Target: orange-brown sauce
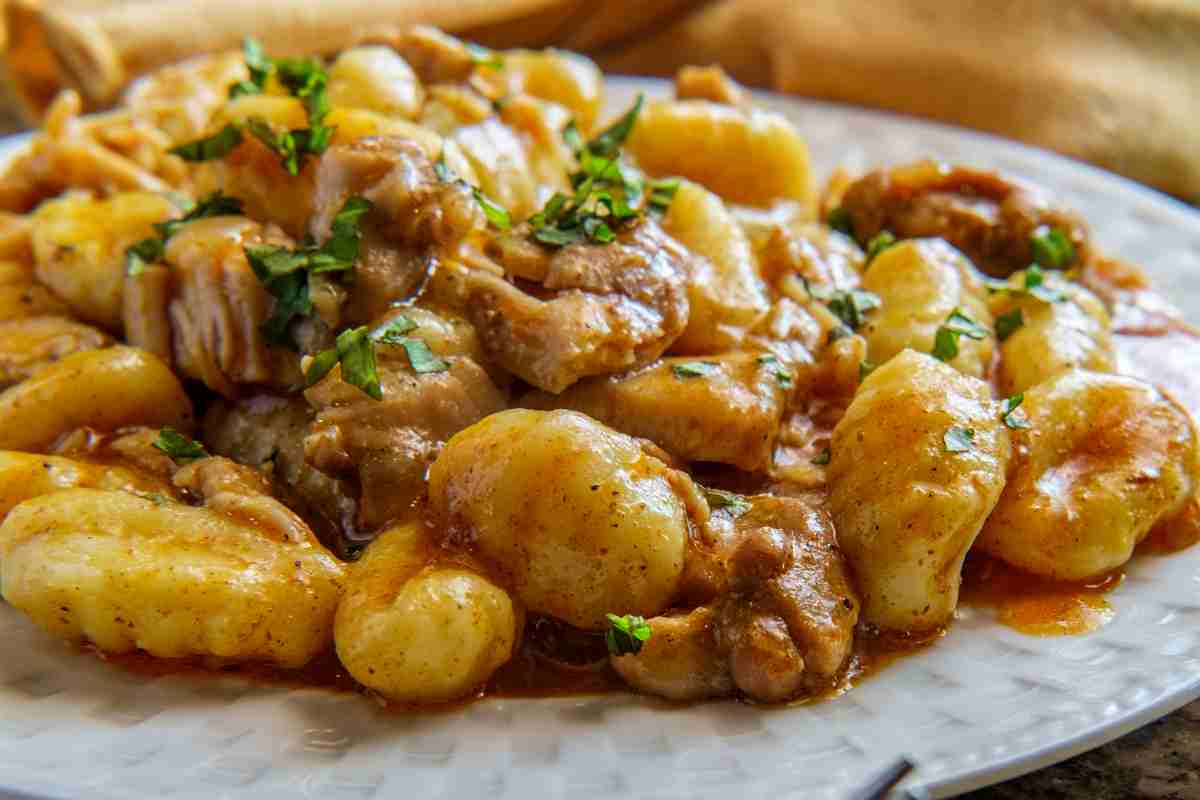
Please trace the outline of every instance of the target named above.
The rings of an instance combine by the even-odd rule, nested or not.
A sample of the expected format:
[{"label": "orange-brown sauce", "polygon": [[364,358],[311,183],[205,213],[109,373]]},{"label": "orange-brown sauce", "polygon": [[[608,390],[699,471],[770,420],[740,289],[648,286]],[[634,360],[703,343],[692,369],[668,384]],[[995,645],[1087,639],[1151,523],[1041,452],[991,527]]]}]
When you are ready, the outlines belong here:
[{"label": "orange-brown sauce", "polygon": [[1077,582],[1057,581],[1027,573],[1009,566],[998,560],[979,554],[972,554],[965,563],[960,601],[964,605],[994,609],[1000,623],[1026,634],[1042,636],[1075,635],[1097,630],[1113,618],[1114,610],[1104,595],[1122,583],[1124,575],[1120,570],[1092,580]]},{"label": "orange-brown sauce", "polygon": [[[149,678],[183,676],[201,679],[234,676],[262,685],[290,688],[315,688],[344,693],[372,694],[351,677],[332,651],[323,654],[301,669],[290,670],[263,663],[214,664],[198,659],[160,659],[141,652],[122,654],[107,654],[86,645],[84,651],[120,669]],[[576,666],[549,661],[534,650],[526,640],[511,661],[500,668],[479,693],[463,700],[435,706],[421,706],[422,711],[452,711],[483,697],[541,698],[592,695],[632,691],[608,664],[606,659]],[[925,636],[889,638],[866,634],[859,636],[846,670],[837,683],[818,693],[781,706],[809,703],[840,696],[903,657],[918,652],[939,639],[944,632],[937,631]],[[398,712],[414,710],[401,704],[387,703],[388,708]],[[659,700],[667,705],[691,705]]]}]

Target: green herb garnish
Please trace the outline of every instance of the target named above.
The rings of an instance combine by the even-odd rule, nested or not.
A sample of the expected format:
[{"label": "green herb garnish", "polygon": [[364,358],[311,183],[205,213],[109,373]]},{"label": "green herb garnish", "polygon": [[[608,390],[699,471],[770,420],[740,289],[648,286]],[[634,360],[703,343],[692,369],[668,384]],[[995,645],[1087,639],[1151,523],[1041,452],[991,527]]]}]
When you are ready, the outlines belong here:
[{"label": "green herb garnish", "polygon": [[1060,229],[1043,225],[1038,227],[1030,238],[1030,245],[1035,263],[1049,269],[1063,269],[1070,265],[1075,259],[1076,255],[1074,246],[1068,236]]},{"label": "green herb garnish", "polygon": [[1028,419],[1024,416],[1023,411],[1020,415],[1016,412],[1023,402],[1023,393],[1019,393],[1004,400],[1002,408],[1002,420],[1006,427],[1013,429],[1027,429],[1032,427]]},{"label": "green herb garnish", "polygon": [[609,653],[614,656],[639,653],[646,641],[650,639],[652,632],[651,627],[641,615],[626,615],[619,617],[610,613],[605,615],[611,625],[604,636]]},{"label": "green herb garnish", "polygon": [[597,136],[585,144],[573,120],[565,126],[561,135],[575,156],[580,168],[568,176],[575,193],[570,197],[557,192],[529,221],[534,240],[546,245],[558,247],[585,241],[606,244],[615,240],[618,225],[639,216],[638,206],[645,200],[648,208],[657,213],[665,212],[679,187],[679,179],[669,178],[651,182],[648,199],[644,180],[635,170],[621,164],[619,151],[635,124],[643,103],[643,97],[639,95],[633,107]]},{"label": "green herb garnish", "polygon": [[373,341],[391,345],[401,345],[407,339],[405,335],[418,327],[417,323],[405,315],[399,315],[371,333],[371,337]]},{"label": "green herb garnish", "polygon": [[1024,292],[1044,302],[1051,303],[1063,302],[1068,299],[1066,294],[1045,284],[1045,275],[1037,263],[1030,265],[1024,272]]},{"label": "green herb garnish", "polygon": [[681,183],[681,178],[668,178],[652,181],[649,187],[650,191],[647,202],[648,207],[653,211],[660,213],[666,213]]},{"label": "green herb garnish", "polygon": [[832,293],[827,301],[827,305],[830,311],[842,321],[851,332],[855,332],[862,326],[866,312],[879,308],[882,300],[876,294],[860,289],[839,290]]},{"label": "green herb garnish", "polygon": [[446,371],[450,368],[448,363],[434,355],[426,343],[420,339],[410,338],[402,342],[412,368],[418,374],[438,373]]},{"label": "green herb garnish", "polygon": [[676,378],[685,379],[707,376],[717,369],[718,365],[714,362],[700,361],[693,361],[673,364],[671,368]]},{"label": "green herb garnish", "polygon": [[787,389],[792,388],[794,381],[791,371],[786,368],[778,359],[774,354],[766,354],[756,358],[756,363],[763,365],[768,367],[776,381],[782,388]]},{"label": "green herb garnish", "polygon": [[896,244],[898,240],[890,231],[884,230],[879,233],[870,240],[868,244],[866,258],[868,264],[876,258],[882,252]]},{"label": "green herb garnish", "polygon": [[250,246],[245,248],[246,257],[256,275],[275,300],[271,315],[262,327],[264,335],[272,344],[289,346],[288,329],[294,318],[310,315],[313,307],[309,293],[309,275],[352,271],[359,254],[360,246],[359,220],[372,206],[363,197],[349,197],[332,221],[330,238],[321,247],[309,246],[295,250],[273,245]]},{"label": "green herb garnish", "polygon": [[188,142],[170,148],[168,152],[191,162],[200,162],[222,158],[226,156],[242,142],[242,134],[239,128],[231,123],[227,123],[221,130],[211,136]]},{"label": "green herb garnish", "polygon": [[472,187],[473,196],[483,211],[490,224],[503,231],[508,231],[512,228],[511,218],[509,212],[486,196],[480,189]]},{"label": "green herb garnish", "polygon": [[751,503],[742,495],[717,489],[703,488],[702,490],[711,509],[727,508],[736,517],[751,509]]},{"label": "green herb garnish", "polygon": [[1014,309],[997,317],[995,321],[995,331],[998,340],[1004,341],[1024,325],[1024,318],[1022,308],[1014,308]]},{"label": "green herb garnish", "polygon": [[853,220],[852,216],[848,210],[840,206],[834,208],[829,212],[826,222],[831,229],[838,231],[849,236],[853,236]]},{"label": "green herb garnish", "polygon": [[959,340],[962,335],[974,340],[981,340],[987,337],[988,330],[957,309],[948,316],[946,320],[936,331],[932,355],[942,361],[951,361],[959,355]]},{"label": "green herb garnish", "polygon": [[335,347],[321,352],[311,362],[305,374],[306,385],[311,386],[323,378],[337,364],[342,364],[341,376],[343,381],[358,388],[375,400],[381,400],[383,395],[379,380],[374,349],[367,326],[362,326],[344,331],[337,336]]},{"label": "green herb garnish", "polygon": [[[312,59],[268,58],[257,40],[247,39],[243,43],[243,53],[251,78],[233,84],[229,89],[230,98],[262,93],[269,77],[273,74],[291,95],[301,100],[306,112],[308,128],[277,132],[267,121],[257,117],[250,117],[244,124],[251,134],[280,157],[282,166],[291,175],[298,175],[305,156],[321,154],[328,146],[335,128],[323,124],[331,109],[327,94],[328,74],[320,62]],[[239,126],[229,123],[214,136],[180,145],[170,151],[188,160],[201,161],[224,157],[243,140]]]},{"label": "green herb garnish", "polygon": [[878,365],[868,360],[865,360],[859,363],[859,382],[861,383],[876,369]]},{"label": "green herb garnish", "polygon": [[976,435],[974,429],[955,426],[951,426],[945,433],[943,439],[945,448],[948,452],[955,453],[965,452],[969,450],[973,447],[975,436]]},{"label": "green herb garnish", "polygon": [[587,143],[586,150],[591,154],[598,157],[609,159],[614,158],[629,136],[636,122],[644,103],[644,96],[639,94],[633,106],[624,114],[607,128]]},{"label": "green herb garnish", "polygon": [[167,455],[177,464],[187,464],[210,456],[205,449],[202,444],[189,438],[170,427],[163,427],[155,441],[152,443],[154,447]]},{"label": "green herb garnish", "polygon": [[811,458],[811,463],[815,465],[828,465],[831,459],[831,449],[825,446],[819,454],[812,459]]},{"label": "green herb garnish", "polygon": [[144,239],[127,248],[125,255],[126,273],[131,276],[137,276],[143,273],[147,266],[163,258],[167,241],[183,226],[198,219],[211,217],[242,214],[242,200],[225,195],[219,190],[192,205],[184,216],[159,223],[154,223],[153,227],[158,235]]}]

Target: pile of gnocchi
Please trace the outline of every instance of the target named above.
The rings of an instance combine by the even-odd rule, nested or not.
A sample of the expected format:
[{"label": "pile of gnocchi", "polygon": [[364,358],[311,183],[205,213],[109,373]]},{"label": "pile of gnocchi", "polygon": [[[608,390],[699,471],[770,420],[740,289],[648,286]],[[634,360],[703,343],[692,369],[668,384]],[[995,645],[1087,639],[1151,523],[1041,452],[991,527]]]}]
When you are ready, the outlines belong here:
[{"label": "pile of gnocchi", "polygon": [[294,671],[332,654],[363,690],[399,704],[438,704],[484,694],[513,663],[610,675],[634,690],[680,701],[727,696],[777,704],[840,688],[864,643],[922,641],[953,622],[968,552],[1056,581],[1090,580],[1120,568],[1152,531],[1189,529],[1196,521],[1197,433],[1187,407],[1163,388],[1117,371],[1122,339],[1158,337],[1165,348],[1192,334],[1133,267],[1099,254],[1083,221],[1030,186],[969,168],[922,161],[814,184],[804,139],[787,119],[760,108],[717,67],[681,70],[673,99],[638,100],[613,119],[601,120],[604,82],[594,63],[566,51],[491,50],[419,26],[352,46],[332,59],[274,57],[260,43],[164,68],[133,84],[118,110],[85,117],[70,90],[56,100],[41,131],[0,180],[0,595],[51,636],[97,649],[216,666],[259,662]]}]

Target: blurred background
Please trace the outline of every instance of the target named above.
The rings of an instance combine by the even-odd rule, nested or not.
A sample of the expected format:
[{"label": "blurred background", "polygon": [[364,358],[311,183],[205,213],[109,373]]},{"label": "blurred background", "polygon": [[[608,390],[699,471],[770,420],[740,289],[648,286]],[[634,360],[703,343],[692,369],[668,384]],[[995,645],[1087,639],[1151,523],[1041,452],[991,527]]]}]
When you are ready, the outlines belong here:
[{"label": "blurred background", "polygon": [[[607,71],[668,76],[684,64],[718,64],[748,86],[889,110],[978,129],[1027,142],[1106,168],[1190,202],[1200,202],[1200,0],[603,0],[1,0],[0,135],[37,126],[58,91],[76,89],[87,111],[115,106],[130,83],[150,70],[191,56],[234,49],[249,35],[265,42],[274,55],[332,54],[354,43],[415,23],[427,23],[495,48],[557,46],[587,53]],[[975,793],[974,800],[1006,800],[1031,797],[1200,799],[1200,707],[1198,702],[1113,744],[1020,780]]]},{"label": "blurred background", "polygon": [[389,29],[421,21],[494,47],[562,47],[588,53],[608,71],[667,75],[683,64],[721,63],[735,78],[751,86],[892,110],[994,132],[1088,161],[1189,201],[1200,199],[1200,1],[1188,0],[808,0],[357,0],[6,0],[3,16],[5,132],[34,124],[60,87],[78,88],[90,110],[115,104],[127,83],[152,68],[197,54],[234,48],[247,34],[269,42],[273,53],[329,53]]}]

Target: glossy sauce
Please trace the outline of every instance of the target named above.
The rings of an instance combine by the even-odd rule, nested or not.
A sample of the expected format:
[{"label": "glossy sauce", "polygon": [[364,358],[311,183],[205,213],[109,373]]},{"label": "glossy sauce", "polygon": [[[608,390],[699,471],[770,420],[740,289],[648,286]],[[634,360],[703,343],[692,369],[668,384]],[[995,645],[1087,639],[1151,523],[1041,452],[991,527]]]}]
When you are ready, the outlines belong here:
[{"label": "glossy sauce", "polygon": [[[372,695],[386,708],[400,713],[419,710],[423,712],[454,711],[473,701],[487,697],[544,698],[634,692],[603,659],[576,665],[550,660],[537,650],[534,637],[526,636],[514,657],[497,671],[480,692],[462,700],[438,705],[414,707],[383,700],[351,677],[331,650],[319,656],[302,669],[290,670],[263,663],[240,663],[220,664],[202,659],[160,659],[140,651],[126,654],[107,654],[87,644],[79,649],[120,669],[152,679],[168,676],[180,676],[202,680],[233,676],[259,685],[289,688],[313,688],[337,692]],[[944,632],[939,630],[920,637],[884,637],[863,633],[856,637],[855,646],[846,670],[837,683],[818,693],[788,703],[778,704],[780,708],[820,701],[842,695],[896,661],[921,650],[940,639]],[[694,705],[654,698],[658,702],[671,706]]]},{"label": "glossy sauce", "polygon": [[990,557],[973,553],[968,558],[964,568],[960,603],[969,606],[994,609],[998,622],[1025,634],[1043,636],[1075,635],[1093,632],[1111,621],[1115,612],[1104,595],[1121,584],[1125,575],[1120,570],[1089,581],[1075,582],[1057,581],[1021,571]]}]

